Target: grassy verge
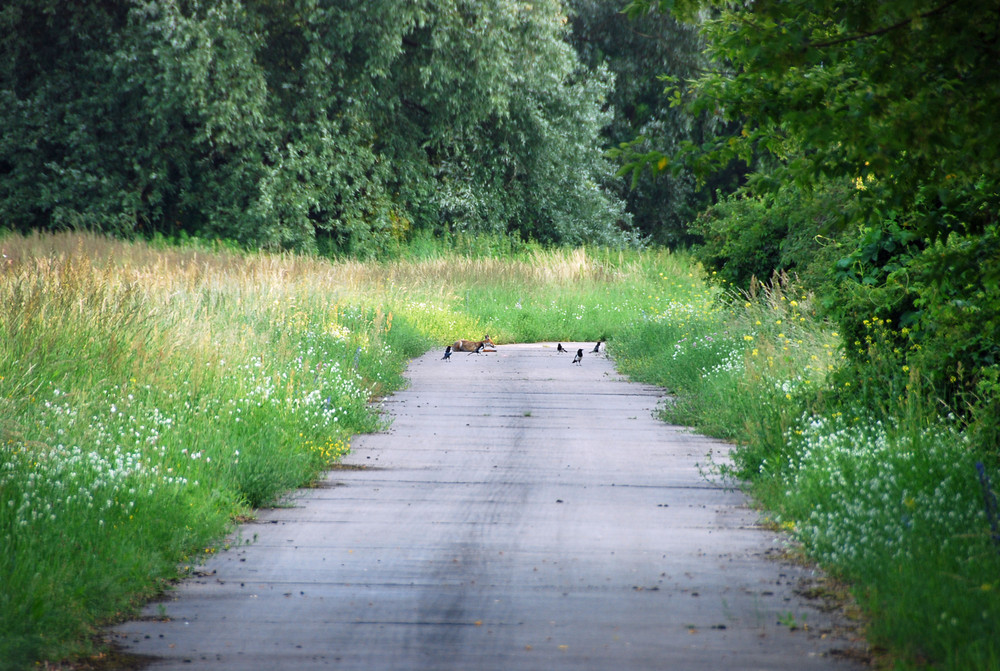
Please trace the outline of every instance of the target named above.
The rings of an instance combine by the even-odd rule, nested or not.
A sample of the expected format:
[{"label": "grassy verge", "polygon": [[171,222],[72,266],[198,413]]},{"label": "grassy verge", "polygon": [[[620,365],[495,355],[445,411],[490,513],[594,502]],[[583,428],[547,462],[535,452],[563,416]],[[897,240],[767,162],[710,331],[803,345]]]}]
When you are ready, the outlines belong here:
[{"label": "grassy verge", "polygon": [[[735,442],[734,463],[722,471],[745,480],[779,526],[791,533],[808,555],[853,586],[854,595],[866,611],[868,636],[876,654],[895,669],[927,668],[985,671],[1000,668],[1000,541],[996,534],[995,503],[989,504],[997,490],[998,476],[995,445],[976,444],[953,416],[942,416],[935,405],[922,397],[916,379],[890,407],[877,407],[841,373],[843,358],[839,334],[814,317],[808,296],[794,296],[778,285],[753,297],[733,297],[725,303],[672,306],[620,333],[613,347],[620,368],[635,378],[666,386],[679,396],[665,411],[665,418]],[[868,346],[880,346],[876,336]]]},{"label": "grassy verge", "polygon": [[0,557],[0,667],[14,669],[84,651],[94,626],[127,610],[159,589],[198,553],[212,552],[233,517],[272,502],[288,489],[307,482],[348,448],[351,434],[376,428],[380,420],[370,405],[371,398],[399,385],[406,359],[424,348],[427,340],[413,329],[396,326],[384,296],[359,297],[328,264],[314,261],[147,248],[82,236],[4,240],[0,289],[0,533],[4,550]]},{"label": "grassy verge", "polygon": [[544,337],[599,338],[623,318],[612,309],[614,296],[635,295],[656,255],[622,255],[581,250],[549,251],[523,246],[498,259],[469,248],[465,254],[432,253],[388,263],[332,262],[295,256],[244,255],[233,251],[121,243],[87,235],[2,238],[0,249],[0,545],[0,668],[21,670],[41,661],[88,654],[91,636],[101,624],[127,614],[206,553],[213,553],[234,519],[277,501],[286,490],[307,483],[348,449],[351,435],[375,429],[382,421],[372,400],[400,386],[407,359],[433,346],[490,331],[500,342]]},{"label": "grassy verge", "polygon": [[497,342],[605,340],[621,371],[675,392],[665,418],[735,442],[733,465],[725,473],[746,479],[779,524],[800,540],[805,551],[851,583],[870,616],[871,641],[892,651],[898,669],[927,663],[945,669],[995,669],[1000,658],[1000,556],[991,535],[977,463],[995,484],[1000,478],[987,449],[903,389],[896,408],[874,408],[836,375],[842,364],[840,336],[815,316],[808,297],[781,286],[733,300],[708,287],[691,261],[662,251],[544,250],[527,245],[501,245],[502,258],[476,240],[448,253],[427,241],[390,263],[364,263],[123,244],[83,235],[0,239],[0,543],[0,667],[15,669],[88,651],[88,638],[102,623],[126,615],[202,554],[213,552],[234,518],[276,501],[288,489],[308,482],[349,448],[350,435],[376,428],[380,420],[372,400],[402,385],[407,358],[460,337],[493,336]]}]

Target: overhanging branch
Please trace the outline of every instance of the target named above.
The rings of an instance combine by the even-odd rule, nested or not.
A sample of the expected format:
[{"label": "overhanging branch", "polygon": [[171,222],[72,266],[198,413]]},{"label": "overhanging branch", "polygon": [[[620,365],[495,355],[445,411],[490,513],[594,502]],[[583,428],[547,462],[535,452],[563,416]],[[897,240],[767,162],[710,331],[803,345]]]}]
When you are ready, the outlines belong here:
[{"label": "overhanging branch", "polygon": [[807,45],[816,48],[820,48],[834,46],[845,43],[875,37],[904,27],[910,24],[916,19],[921,19],[930,17],[943,11],[952,5],[956,4],[958,0],[949,0],[949,1],[935,8],[914,17],[910,17],[897,23],[873,31],[855,34],[828,41]]}]

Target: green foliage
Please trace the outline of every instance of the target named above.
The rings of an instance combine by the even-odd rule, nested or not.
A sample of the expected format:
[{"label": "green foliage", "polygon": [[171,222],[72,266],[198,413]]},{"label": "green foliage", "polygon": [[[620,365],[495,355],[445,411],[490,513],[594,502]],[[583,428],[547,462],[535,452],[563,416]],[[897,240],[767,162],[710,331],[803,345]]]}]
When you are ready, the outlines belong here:
[{"label": "green foliage", "polygon": [[749,290],[755,278],[766,279],[781,271],[780,250],[781,244],[788,231],[788,221],[773,209],[773,199],[750,196],[743,198],[728,198],[702,213],[691,227],[700,233],[704,242],[696,248],[696,253],[704,264],[718,273],[717,277],[724,282]]},{"label": "green foliage", "polygon": [[872,642],[891,642],[906,658],[930,661],[936,669],[994,669],[997,653],[994,629],[1000,616],[997,575],[1000,559],[983,510],[983,491],[976,477],[976,455],[954,427],[935,425],[928,427],[910,423],[888,425],[848,422],[841,416],[831,419],[814,417],[789,435],[791,456],[780,473],[786,492],[780,500],[780,519],[825,563],[836,567],[843,576],[865,587],[856,591],[864,607],[876,613],[868,628]]},{"label": "green foliage", "polygon": [[[620,239],[619,224],[627,223],[619,202],[605,197],[602,185],[613,172],[596,151],[599,132],[607,118],[601,110],[609,84],[601,74],[591,74],[581,68],[571,47],[566,42],[566,19],[558,2],[536,3],[456,3],[455,11],[435,13],[425,44],[411,50],[415,60],[444,73],[443,80],[431,87],[412,88],[416,113],[398,120],[408,126],[399,136],[428,151],[435,188],[426,190],[438,213],[439,224],[451,230],[475,233],[500,233],[511,230],[544,241],[579,242],[583,240],[610,242]],[[469,64],[482,81],[469,82]],[[468,23],[479,25],[470,41]],[[411,67],[409,59],[400,63]]]},{"label": "green foliage", "polygon": [[638,318],[652,285],[653,268],[687,269],[686,259],[665,253],[587,249],[549,249],[499,236],[456,234],[445,240],[424,240],[422,254],[401,252],[402,261],[334,262],[305,255],[248,254],[190,239],[182,246],[117,242],[90,234],[32,235],[5,234],[0,243],[0,547],[0,669],[21,669],[88,651],[98,625],[133,610],[215,548],[232,521],[256,506],[274,504],[288,489],[305,484],[349,449],[349,436],[382,426],[373,400],[403,385],[406,359],[459,337],[503,333],[506,341],[543,337],[595,340]]},{"label": "green foliage", "polygon": [[[949,389],[949,378],[961,375],[969,376],[967,383],[978,383],[985,371],[1000,366],[1000,226],[991,223],[980,235],[952,233],[946,239],[928,246],[904,268],[912,277],[913,304],[920,315],[915,318],[911,341],[922,347],[910,357],[911,364],[925,372],[930,383],[937,389]],[[902,285],[902,269],[893,281]]]},{"label": "green foliage", "polygon": [[[602,133],[603,144],[616,156],[619,145],[640,139],[640,145],[648,150],[654,146],[662,152],[674,151],[684,139],[700,142],[701,138],[715,132],[718,119],[712,114],[692,115],[663,94],[670,81],[688,80],[707,64],[703,42],[695,26],[682,23],[665,14],[648,14],[630,19],[622,13],[620,4],[601,0],[573,0],[568,3],[571,9],[572,41],[583,62],[592,68],[606,67],[614,76],[614,84],[607,97],[612,115]],[[693,239],[684,226],[704,204],[716,188],[724,188],[720,182],[699,189],[690,173],[676,174],[658,171],[643,171],[632,180],[619,180],[618,190],[637,229],[656,242],[674,247],[689,244]]]},{"label": "green foliage", "polygon": [[[690,168],[705,176],[736,158],[756,167],[744,195],[709,210],[694,226],[706,239],[700,257],[725,279],[745,288],[750,276],[767,277],[773,270],[802,272],[811,287],[823,287],[822,303],[841,323],[852,365],[840,376],[871,392],[870,400],[883,409],[893,408],[903,390],[921,388],[936,399],[943,413],[954,412],[969,420],[984,416],[977,403],[994,403],[976,390],[997,361],[997,328],[991,316],[1000,312],[996,286],[996,231],[1000,184],[1000,127],[993,111],[1000,102],[1000,84],[995,76],[996,2],[976,2],[966,6],[922,0],[899,0],[864,5],[819,0],[806,3],[685,3],[675,8],[690,19],[698,15],[714,66],[676,94],[675,103],[688,106],[691,114],[717,112],[733,123],[733,133],[683,145],[678,151],[632,148],[626,169],[634,172],[666,163]],[[628,13],[640,15],[672,9],[674,2],[631,2]],[[832,282],[822,285],[826,269],[832,271]],[[886,333],[871,334],[873,323]]]},{"label": "green foliage", "polygon": [[[912,228],[888,221],[880,228],[867,229],[854,253],[840,262],[841,289],[839,319],[848,341],[859,345],[849,349],[856,379],[869,382],[874,393],[880,391],[883,404],[901,387],[915,384],[937,399],[943,411],[962,415],[980,432],[996,436],[996,415],[986,409],[996,407],[996,397],[989,382],[1000,360],[1000,295],[996,292],[1000,275],[1000,245],[995,224],[976,235],[953,233],[936,242],[918,239]],[[875,323],[883,326],[878,346],[872,346],[870,330]],[[886,384],[886,376],[898,383]]]},{"label": "green foliage", "polygon": [[724,6],[717,18],[705,23],[713,57],[725,70],[707,75],[696,83],[697,108],[720,108],[734,118],[748,120],[739,134],[719,140],[716,148],[744,155],[757,143],[784,161],[788,176],[808,184],[827,174],[880,180],[879,202],[910,203],[917,192],[931,182],[950,192],[995,172],[998,150],[994,143],[973,149],[985,137],[996,137],[997,119],[988,110],[1000,92],[991,70],[993,59],[991,45],[996,36],[993,2],[978,2],[966,8],[917,0],[900,0],[868,6],[821,1],[804,4],[772,3],[745,8]]},{"label": "green foliage", "polygon": [[218,3],[39,3],[14,0],[0,14],[2,77],[0,87],[0,219],[16,230],[90,229],[125,236],[164,234],[233,239],[249,247],[314,250],[318,235],[324,248],[366,256],[384,254],[417,229],[521,234],[545,241],[627,243],[629,226],[621,201],[606,188],[613,171],[599,152],[599,130],[605,123],[606,75],[582,68],[567,40],[566,18],[558,1],[514,2],[359,0],[331,5],[314,0],[228,0]]},{"label": "green foliage", "polygon": [[85,646],[97,623],[128,611],[178,573],[177,564],[197,553],[211,552],[233,517],[248,507],[271,504],[290,488],[307,483],[348,449],[350,434],[379,427],[370,398],[400,384],[404,358],[426,347],[427,338],[397,324],[381,305],[363,306],[331,300],[329,278],[311,284],[290,261],[240,256],[224,251],[161,249],[124,245],[86,236],[32,237],[6,236],[3,241],[3,273],[0,277],[0,512],[0,604],[0,668],[25,668],[44,658],[57,660]]},{"label": "green foliage", "polygon": [[665,405],[664,416],[672,422],[694,426],[706,433],[739,443],[729,471],[743,478],[756,478],[762,463],[783,453],[786,444],[784,433],[801,413],[803,400],[822,387],[830,370],[840,363],[836,337],[816,317],[813,301],[786,281],[758,287],[755,293],[737,299],[734,293],[704,288],[701,280],[693,281],[685,292],[675,285],[663,289],[669,300],[621,333],[615,351],[616,361],[623,371],[641,380],[664,386],[676,396]]},{"label": "green foliage", "polygon": [[[948,669],[993,669],[1000,654],[994,634],[1000,610],[999,556],[991,539],[973,464],[995,446],[998,368],[983,368],[968,395],[977,423],[942,420],[912,368],[903,384],[893,377],[898,330],[885,320],[869,317],[857,343],[843,343],[833,326],[819,319],[812,295],[780,281],[738,298],[709,284],[687,255],[656,250],[553,249],[500,237],[425,234],[417,249],[398,251],[397,261],[333,263],[302,255],[247,255],[190,242],[180,248],[114,243],[92,236],[4,236],[0,285],[0,486],[8,503],[0,507],[0,535],[8,552],[0,556],[0,661],[20,668],[85,649],[94,624],[131,608],[205,554],[210,554],[233,514],[245,513],[248,503],[268,503],[345,452],[348,434],[379,426],[368,400],[399,386],[406,357],[488,331],[501,343],[541,338],[567,341],[604,339],[621,371],[672,390],[665,417],[735,441],[731,460],[712,455],[703,467],[746,477],[780,523],[835,571],[856,581],[858,597],[871,615],[871,642]],[[990,251],[989,244],[972,237],[945,240],[957,257]],[[839,374],[838,367],[860,361],[863,354],[872,361],[870,382]],[[870,253],[881,253],[887,239],[870,236]],[[996,462],[986,459],[986,473],[998,483]]]},{"label": "green foliage", "polygon": [[[619,368],[634,378],[665,386],[677,394],[664,405],[665,418],[736,442],[729,459],[710,457],[706,469],[745,480],[781,527],[830,572],[848,580],[866,614],[866,637],[899,667],[994,670],[1000,651],[995,633],[1000,616],[1000,554],[992,536],[975,463],[995,449],[997,369],[983,369],[979,393],[991,397],[992,417],[970,427],[942,415],[913,369],[900,382],[892,358],[895,330],[886,322],[870,316],[859,341],[843,343],[831,326],[817,319],[810,297],[778,282],[751,296],[723,301],[697,301],[697,294],[670,293],[661,308],[617,333],[612,348]],[[855,370],[841,371],[864,355],[870,358],[861,384]],[[998,478],[995,459],[985,459],[994,488]]]},{"label": "green foliage", "polygon": [[852,207],[852,186],[827,182],[822,189],[804,192],[792,184],[783,185],[778,190],[756,195],[746,192],[727,197],[702,212],[690,227],[701,236],[702,243],[694,249],[695,256],[709,269],[715,272],[712,279],[723,280],[729,286],[749,292],[754,281],[765,282],[777,274],[796,275],[799,286],[816,291],[828,280],[831,266],[842,254],[843,222]]}]

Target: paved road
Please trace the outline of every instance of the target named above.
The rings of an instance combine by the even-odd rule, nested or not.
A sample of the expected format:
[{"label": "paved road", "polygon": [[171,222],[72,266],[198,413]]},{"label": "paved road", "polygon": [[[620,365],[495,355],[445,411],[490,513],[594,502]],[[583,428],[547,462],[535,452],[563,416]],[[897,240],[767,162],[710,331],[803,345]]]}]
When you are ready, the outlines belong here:
[{"label": "paved road", "polygon": [[[517,670],[850,670],[857,668],[837,654],[846,640],[830,632],[829,617],[795,593],[809,572],[774,558],[780,542],[757,524],[742,495],[704,480],[696,465],[710,452],[723,459],[727,446],[657,421],[652,414],[663,392],[621,380],[605,355],[586,354],[579,367],[549,344],[501,345],[495,354],[455,354],[449,363],[433,352],[410,364],[410,386],[384,402],[395,423],[386,433],[357,437],[345,468],[331,472],[320,487],[298,493],[291,507],[262,511],[258,521],[241,528],[243,543],[210,559],[197,577],[182,584],[165,603],[148,607],[145,619],[116,627],[115,637],[130,653],[153,656],[150,669],[299,669],[512,671]],[[810,630],[789,628],[792,619]]]}]

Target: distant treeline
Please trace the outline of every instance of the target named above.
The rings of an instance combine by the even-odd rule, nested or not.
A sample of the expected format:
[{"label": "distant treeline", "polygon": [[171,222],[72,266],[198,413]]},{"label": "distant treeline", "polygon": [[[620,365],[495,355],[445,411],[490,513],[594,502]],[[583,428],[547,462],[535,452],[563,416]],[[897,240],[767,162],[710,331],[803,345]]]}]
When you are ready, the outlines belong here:
[{"label": "distant treeline", "polygon": [[125,237],[153,234],[221,238],[249,246],[372,254],[421,230],[514,235],[546,242],[624,244],[636,235],[614,167],[604,155],[613,78],[597,60],[584,66],[571,40],[569,10],[559,0],[417,0],[218,0],[109,0],[102,2],[11,0],[0,14],[0,226],[16,230],[93,230]]},{"label": "distant treeline", "polygon": [[425,235],[621,246],[645,241],[691,247],[717,281],[747,293],[776,276],[796,276],[847,338],[851,367],[842,374],[852,393],[871,393],[873,404],[893,408],[913,394],[926,395],[941,412],[972,419],[986,444],[1000,440],[1000,119],[999,0],[963,3],[917,0],[846,4],[833,0],[745,4],[698,0],[488,0],[124,0],[97,2],[10,0],[0,12],[0,227],[15,230],[92,230],[125,237],[211,238],[252,247],[376,257]]}]

